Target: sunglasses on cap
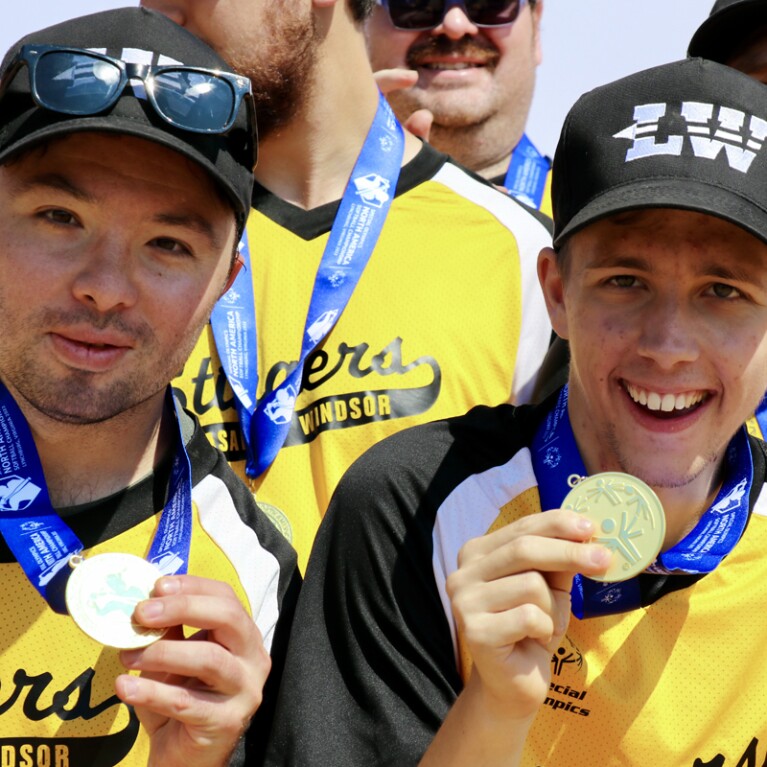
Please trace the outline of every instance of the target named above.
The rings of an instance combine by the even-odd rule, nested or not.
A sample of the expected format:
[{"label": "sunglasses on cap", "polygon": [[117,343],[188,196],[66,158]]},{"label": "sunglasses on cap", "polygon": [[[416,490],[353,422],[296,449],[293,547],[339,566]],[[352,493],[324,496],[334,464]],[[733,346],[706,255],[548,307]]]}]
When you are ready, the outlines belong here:
[{"label": "sunglasses on cap", "polygon": [[255,131],[255,113],[250,82],[247,78],[228,72],[181,65],[147,65],[130,63],[88,50],[50,45],[24,45],[0,83],[0,99],[23,64],[28,66],[32,98],[39,107],[56,112],[78,116],[94,115],[106,111],[116,103],[128,83],[135,78],[143,82],[147,98],[157,115],[174,127],[192,132],[206,134],[223,134],[230,130],[236,119],[243,97],[247,97],[253,127]]},{"label": "sunglasses on cap", "polygon": [[387,11],[393,26],[401,30],[422,31],[433,29],[442,23],[445,15],[452,7],[460,7],[470,21],[477,27],[498,27],[513,24],[527,0],[376,0],[377,4],[383,6]]}]

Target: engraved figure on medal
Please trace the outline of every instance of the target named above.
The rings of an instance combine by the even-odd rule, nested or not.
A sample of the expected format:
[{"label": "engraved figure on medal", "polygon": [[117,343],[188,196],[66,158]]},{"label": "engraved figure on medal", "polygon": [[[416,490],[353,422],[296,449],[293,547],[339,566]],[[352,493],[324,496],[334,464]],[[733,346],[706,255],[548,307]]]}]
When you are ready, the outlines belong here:
[{"label": "engraved figure on medal", "polygon": [[602,544],[613,553],[611,565],[602,576],[590,576],[593,581],[616,582],[626,580],[640,573],[655,561],[661,549],[665,534],[665,518],[661,502],[653,490],[641,480],[620,472],[606,472],[583,478],[573,475],[567,480],[572,488],[562,503],[562,508],[570,509],[589,518],[595,525],[596,531],[591,541]]},{"label": "engraved figure on medal", "polygon": [[71,564],[73,569],[66,586],[66,601],[69,614],[82,631],[93,639],[105,645],[121,649],[134,649],[148,646],[165,634],[165,629],[150,629],[134,623],[132,616],[137,604],[150,596],[156,581],[163,575],[154,565],[135,555],[116,553],[106,553],[83,559],[78,556],[72,558]]}]

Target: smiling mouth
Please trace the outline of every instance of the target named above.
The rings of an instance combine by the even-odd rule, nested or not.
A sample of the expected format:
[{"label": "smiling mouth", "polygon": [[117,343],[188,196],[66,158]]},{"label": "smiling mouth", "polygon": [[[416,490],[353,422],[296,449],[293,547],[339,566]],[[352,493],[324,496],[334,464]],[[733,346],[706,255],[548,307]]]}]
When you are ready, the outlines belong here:
[{"label": "smiling mouth", "polygon": [[623,386],[630,397],[635,403],[655,417],[672,418],[687,415],[700,407],[710,396],[707,391],[699,390],[693,390],[676,394],[670,393],[662,393],[642,388],[624,381]]}]

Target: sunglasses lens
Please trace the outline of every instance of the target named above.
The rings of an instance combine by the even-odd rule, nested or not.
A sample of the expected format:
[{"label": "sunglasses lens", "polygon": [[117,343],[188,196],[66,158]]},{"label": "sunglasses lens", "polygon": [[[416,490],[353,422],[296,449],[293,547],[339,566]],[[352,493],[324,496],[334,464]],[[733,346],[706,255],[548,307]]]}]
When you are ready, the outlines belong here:
[{"label": "sunglasses lens", "polygon": [[227,129],[235,114],[236,95],[233,87],[228,81],[213,74],[178,69],[180,70],[164,70],[154,77],[152,83],[152,92],[157,108],[168,121],[180,127],[201,132],[221,132]]},{"label": "sunglasses lens", "polygon": [[108,105],[120,84],[121,73],[118,67],[107,61],[76,52],[54,51],[44,54],[38,61],[35,72],[35,85],[39,99],[45,108],[65,113],[86,115],[98,113]]},{"label": "sunglasses lens", "polygon": [[476,24],[484,26],[498,26],[512,23],[518,16],[521,3],[517,0],[467,0],[466,5],[469,18]]},{"label": "sunglasses lens", "polygon": [[389,0],[389,12],[391,20],[394,26],[401,29],[426,29],[440,25],[444,9],[444,0]]},{"label": "sunglasses lens", "polygon": [[[412,30],[433,28],[441,24],[446,8],[446,0],[388,0],[389,15],[395,27]],[[500,26],[509,24],[516,20],[522,3],[521,0],[466,0],[456,5],[462,8],[472,22],[481,26]]]}]

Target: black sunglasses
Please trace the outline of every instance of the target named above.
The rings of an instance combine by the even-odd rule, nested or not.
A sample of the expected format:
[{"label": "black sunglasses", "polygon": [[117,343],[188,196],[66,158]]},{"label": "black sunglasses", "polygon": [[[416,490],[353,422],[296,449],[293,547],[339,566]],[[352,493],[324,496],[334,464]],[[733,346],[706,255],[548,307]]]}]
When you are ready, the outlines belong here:
[{"label": "black sunglasses", "polygon": [[386,8],[392,23],[396,28],[411,31],[423,31],[433,29],[441,24],[445,15],[450,8],[456,6],[461,8],[471,22],[478,27],[497,27],[513,24],[527,0],[376,0],[377,4]]},{"label": "black sunglasses", "polygon": [[88,50],[48,45],[24,45],[0,83],[0,99],[23,64],[28,66],[32,97],[38,106],[52,111],[73,115],[95,115],[108,109],[115,104],[131,79],[136,78],[143,82],[148,100],[158,115],[170,125],[187,131],[208,134],[223,134],[230,130],[236,119],[243,97],[247,99],[252,129],[255,133],[255,113],[250,82],[247,78],[228,72],[181,65],[154,66],[130,63]]}]

